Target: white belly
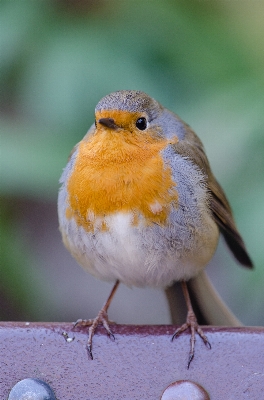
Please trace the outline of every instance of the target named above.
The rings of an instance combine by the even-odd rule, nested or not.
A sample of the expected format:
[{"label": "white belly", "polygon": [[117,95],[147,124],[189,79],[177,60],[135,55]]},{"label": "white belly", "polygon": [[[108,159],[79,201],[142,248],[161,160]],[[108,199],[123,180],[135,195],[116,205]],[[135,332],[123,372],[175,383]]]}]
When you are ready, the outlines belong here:
[{"label": "white belly", "polygon": [[165,287],[178,280],[187,280],[199,273],[206,265],[214,253],[218,239],[218,228],[211,218],[206,221],[207,235],[195,233],[190,234],[187,227],[180,227],[179,234],[175,236],[175,227],[145,226],[141,223],[137,226],[131,226],[132,215],[119,213],[105,219],[110,230],[104,232],[100,231],[93,233],[85,231],[82,227],[77,228],[74,219],[70,220],[68,230],[75,234],[64,236],[65,244],[80,264],[89,272],[100,279],[111,281],[118,279],[128,286],[142,286]]}]

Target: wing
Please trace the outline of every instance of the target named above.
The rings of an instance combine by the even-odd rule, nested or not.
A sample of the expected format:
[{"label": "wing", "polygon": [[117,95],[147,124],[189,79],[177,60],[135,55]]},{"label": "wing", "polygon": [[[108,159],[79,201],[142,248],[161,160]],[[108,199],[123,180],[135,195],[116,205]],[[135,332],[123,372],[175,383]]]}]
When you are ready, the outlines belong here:
[{"label": "wing", "polygon": [[243,265],[247,267],[252,268],[253,266],[252,262],[248,254],[243,240],[237,229],[235,224],[230,206],[226,197],[223,190],[214,177],[211,172],[211,176],[208,180],[209,188],[211,193],[210,206],[213,213],[213,216],[221,231],[227,244],[234,255],[239,262]]},{"label": "wing", "polygon": [[231,208],[223,190],[215,178],[212,172],[201,141],[188,125],[183,122],[185,129],[185,133],[184,140],[180,140],[175,146],[175,151],[190,159],[204,172],[207,177],[208,188],[210,193],[209,202],[209,206],[212,212],[212,216],[221,231],[228,246],[239,263],[247,267],[252,268],[253,266],[252,262],[248,254],[243,240],[236,227]]}]

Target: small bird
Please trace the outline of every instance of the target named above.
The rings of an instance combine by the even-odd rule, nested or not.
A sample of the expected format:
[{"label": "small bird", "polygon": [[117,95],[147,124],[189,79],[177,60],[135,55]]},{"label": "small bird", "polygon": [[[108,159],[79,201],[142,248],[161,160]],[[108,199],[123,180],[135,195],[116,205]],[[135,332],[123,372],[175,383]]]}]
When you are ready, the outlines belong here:
[{"label": "small bird", "polygon": [[58,198],[59,226],[65,246],[83,268],[99,279],[116,282],[109,297],[95,319],[91,320],[77,320],[76,325],[90,326],[87,345],[88,355],[92,358],[92,339],[98,324],[102,323],[110,337],[115,338],[109,326],[107,311],[120,282],[128,286],[165,288],[177,281],[181,283],[187,307],[187,315],[186,322],[176,330],[172,338],[178,337],[184,330],[191,329],[191,341],[188,368],[194,356],[195,334],[199,334],[206,346],[210,348],[210,343],[197,321],[190,299],[186,282],[200,273],[213,256],[221,232],[230,249],[239,263],[251,269],[252,263],[234,221],[229,203],[221,187],[216,180],[212,172],[201,141],[188,125],[175,114],[141,91],[121,90],[110,94],[101,99],[95,109],[95,121],[82,140],[74,147],[60,180],[61,186]]}]

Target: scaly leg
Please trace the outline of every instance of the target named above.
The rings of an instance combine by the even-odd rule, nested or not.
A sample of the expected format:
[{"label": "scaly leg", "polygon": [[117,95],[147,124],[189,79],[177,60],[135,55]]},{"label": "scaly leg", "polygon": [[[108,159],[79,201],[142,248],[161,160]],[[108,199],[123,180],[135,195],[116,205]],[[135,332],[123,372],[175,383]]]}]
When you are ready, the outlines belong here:
[{"label": "scaly leg", "polygon": [[84,320],[80,319],[75,322],[74,327],[74,328],[78,325],[85,326],[89,326],[89,334],[87,344],[87,350],[89,355],[91,359],[93,359],[92,348],[92,340],[97,327],[101,322],[102,324],[106,330],[109,336],[114,340],[115,338],[111,330],[110,331],[108,316],[107,312],[111,302],[117,289],[119,285],[119,280],[117,280],[111,291],[110,295],[95,319],[88,320]]},{"label": "scaly leg", "polygon": [[205,345],[211,350],[211,346],[206,336],[201,328],[198,324],[195,314],[193,310],[191,302],[187,285],[185,281],[182,281],[181,284],[187,307],[188,313],[187,311],[187,316],[186,321],[182,326],[177,329],[173,335],[171,340],[173,341],[173,339],[178,337],[181,333],[190,328],[191,331],[190,346],[189,358],[187,368],[189,369],[191,362],[192,361],[194,357],[195,342],[196,340],[195,335],[196,331],[202,339]]}]

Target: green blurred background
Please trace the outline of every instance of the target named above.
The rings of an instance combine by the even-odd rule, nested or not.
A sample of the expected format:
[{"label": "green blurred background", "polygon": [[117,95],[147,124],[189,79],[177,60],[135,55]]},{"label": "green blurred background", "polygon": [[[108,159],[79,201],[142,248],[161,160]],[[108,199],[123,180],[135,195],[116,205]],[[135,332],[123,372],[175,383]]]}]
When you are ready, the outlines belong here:
[{"label": "green blurred background", "polygon": [[[0,5],[0,87],[1,179],[0,190],[1,214],[0,318],[4,320],[71,320],[94,317],[105,300],[112,285],[96,280],[80,268],[63,247],[58,229],[56,202],[59,178],[71,149],[84,135],[94,119],[94,107],[103,95],[122,89],[136,89],[145,91],[177,114],[193,127],[204,143],[213,171],[225,190],[232,205],[237,223],[255,265],[254,271],[248,271],[237,265],[222,241],[207,271],[221,295],[239,318],[247,325],[264,325],[263,287],[264,283],[264,50],[264,1],[234,0],[185,0],[181,1],[97,0],[92,1],[42,0],[1,0]],[[151,289],[131,289],[121,286],[110,309],[110,318],[122,323],[169,323],[169,313],[163,291]]]}]

